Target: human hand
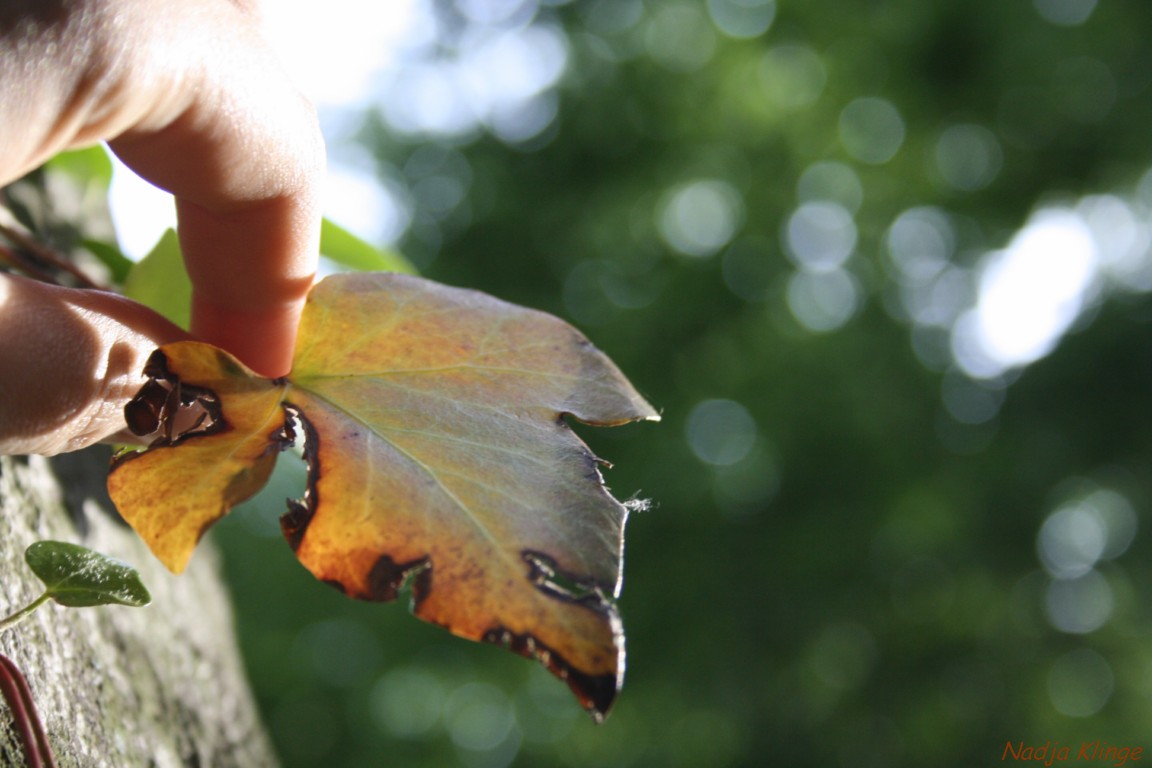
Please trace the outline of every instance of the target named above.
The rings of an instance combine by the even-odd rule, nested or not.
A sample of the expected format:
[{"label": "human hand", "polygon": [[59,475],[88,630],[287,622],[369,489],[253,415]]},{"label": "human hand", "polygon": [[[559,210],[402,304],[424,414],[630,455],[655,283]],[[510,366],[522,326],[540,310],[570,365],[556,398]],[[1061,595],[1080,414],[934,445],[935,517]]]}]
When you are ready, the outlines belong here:
[{"label": "human hand", "polygon": [[[319,226],[317,188],[324,166],[323,144],[312,107],[297,93],[261,36],[253,0],[0,0],[0,186],[20,177],[60,151],[107,140],[113,151],[141,176],[175,195],[181,246],[193,286],[192,335],[228,350],[258,372],[274,378],[289,371],[297,321],[315,271]],[[141,306],[110,294],[46,286],[0,274],[0,453],[60,453],[103,440],[124,429],[123,406],[143,382],[142,366],[152,348],[187,335]]]}]

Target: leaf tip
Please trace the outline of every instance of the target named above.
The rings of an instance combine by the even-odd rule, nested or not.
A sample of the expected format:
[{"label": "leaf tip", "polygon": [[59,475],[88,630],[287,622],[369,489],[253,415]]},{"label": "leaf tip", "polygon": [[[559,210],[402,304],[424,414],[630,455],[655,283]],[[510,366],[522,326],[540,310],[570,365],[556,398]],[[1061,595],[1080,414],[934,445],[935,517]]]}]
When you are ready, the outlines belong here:
[{"label": "leaf tip", "polygon": [[564,681],[596,724],[602,724],[606,719],[623,685],[623,648],[619,649],[615,673],[593,674],[586,673],[574,667],[562,656],[530,634],[517,634],[503,627],[498,627],[487,632],[482,637],[483,641],[504,647],[519,655],[537,660],[556,677]]}]

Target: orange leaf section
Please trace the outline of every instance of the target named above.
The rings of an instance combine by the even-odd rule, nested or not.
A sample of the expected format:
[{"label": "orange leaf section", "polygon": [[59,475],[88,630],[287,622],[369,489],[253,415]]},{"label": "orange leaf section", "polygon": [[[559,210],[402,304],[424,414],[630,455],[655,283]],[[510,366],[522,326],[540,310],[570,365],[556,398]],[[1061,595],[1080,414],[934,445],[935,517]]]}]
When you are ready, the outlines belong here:
[{"label": "orange leaf section", "polygon": [[[286,442],[285,408],[303,428],[310,480],[303,500],[290,503],[282,528],[301,562],[319,578],[360,599],[389,600],[410,585],[415,614],[467,638],[500,644],[540,661],[568,684],[595,718],[601,719],[613,702],[624,673],[624,637],[613,600],[619,592],[624,522],[628,511],[605,490],[595,457],[565,423],[565,415],[599,426],[658,417],[613,364],[575,329],[554,317],[485,296],[403,275],[362,273],[329,277],[314,288],[302,318],[293,370],[285,382],[256,378],[223,352],[191,342],[165,346],[129,413],[131,423],[159,424],[164,433],[149,451],[117,460],[108,482],[118,507],[164,562],[178,571],[205,528],[265,483],[276,453]],[[214,416],[182,432],[177,416],[198,402]]]},{"label": "orange leaf section", "polygon": [[171,571],[182,572],[202,534],[230,509],[258,492],[266,483],[283,440],[284,414],[280,404],[284,386],[257,376],[228,354],[209,345],[192,342],[177,342],[154,352],[147,370],[154,380],[186,382],[221,402],[225,411],[208,426],[182,434],[160,435],[147,451],[122,453],[115,458],[108,479],[108,490],[120,513]]}]

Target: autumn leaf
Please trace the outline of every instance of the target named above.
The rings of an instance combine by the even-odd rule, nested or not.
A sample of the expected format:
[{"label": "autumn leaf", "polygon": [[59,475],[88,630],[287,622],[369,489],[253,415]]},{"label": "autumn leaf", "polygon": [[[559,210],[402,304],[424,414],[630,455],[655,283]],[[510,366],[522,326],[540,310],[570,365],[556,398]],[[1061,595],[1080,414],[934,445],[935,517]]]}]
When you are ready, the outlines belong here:
[{"label": "autumn leaf", "polygon": [[567,683],[594,717],[601,720],[617,694],[623,676],[624,636],[614,600],[619,595],[624,524],[628,510],[604,488],[599,462],[568,426],[566,416],[596,426],[659,418],[611,362],[574,328],[551,315],[515,306],[482,294],[399,274],[360,273],[331,276],[314,287],[304,311],[291,374],[280,380],[262,379],[220,349],[184,341],[159,348],[148,364],[149,381],[126,411],[137,432],[160,431],[150,450],[117,456],[109,477],[109,490],[121,513],[170,569],[180,572],[206,529],[266,483],[276,455],[302,431],[309,484],[302,500],[290,502],[281,527],[300,561],[318,578],[359,599],[388,601],[409,585],[414,614],[466,638],[501,644],[522,655],[536,658]]}]

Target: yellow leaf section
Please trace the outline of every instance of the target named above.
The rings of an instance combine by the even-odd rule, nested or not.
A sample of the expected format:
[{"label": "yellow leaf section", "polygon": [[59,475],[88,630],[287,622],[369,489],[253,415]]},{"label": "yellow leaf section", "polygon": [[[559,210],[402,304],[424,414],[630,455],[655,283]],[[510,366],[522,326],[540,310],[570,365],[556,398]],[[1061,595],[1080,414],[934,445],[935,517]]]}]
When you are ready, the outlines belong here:
[{"label": "yellow leaf section", "polygon": [[206,344],[180,341],[157,350],[172,379],[212,391],[223,406],[220,421],[202,433],[158,439],[148,451],[123,453],[114,460],[107,486],[116,507],[157,556],[175,574],[183,571],[203,532],[233,507],[254,494],[267,483],[279,446],[285,418],[280,403],[285,386],[257,376],[227,353]]}]

